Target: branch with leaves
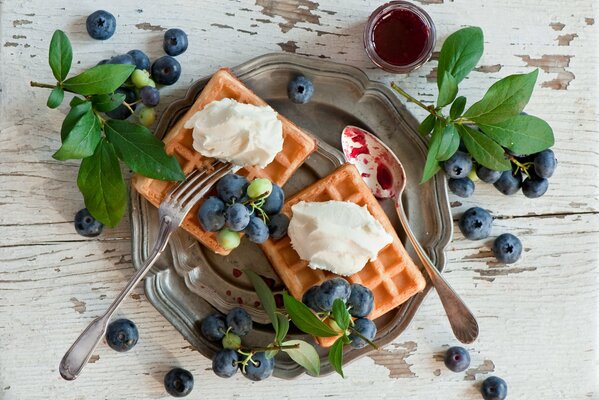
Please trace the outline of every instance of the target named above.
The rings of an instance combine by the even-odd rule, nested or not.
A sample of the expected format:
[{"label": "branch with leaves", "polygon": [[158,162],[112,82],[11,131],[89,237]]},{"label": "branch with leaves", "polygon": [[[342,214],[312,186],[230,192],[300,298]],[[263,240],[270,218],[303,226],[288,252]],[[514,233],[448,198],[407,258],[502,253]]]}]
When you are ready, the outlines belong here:
[{"label": "branch with leaves", "polygon": [[64,32],[57,30],[52,37],[49,50],[49,61],[50,67],[57,82],[53,84],[31,82],[32,87],[52,89],[47,102],[48,107],[56,108],[62,104],[66,91],[75,95],[70,102],[70,109],[61,126],[61,146],[52,157],[60,161],[76,159],[82,159],[77,180],[77,184],[84,198],[85,206],[96,219],[111,227],[116,226],[123,216],[127,206],[127,188],[122,174],[119,160],[123,161],[133,172],[155,179],[166,180],[181,180],[185,178],[180,166],[175,157],[166,154],[163,142],[159,140],[144,126],[126,121],[108,119],[105,113],[113,110],[121,105],[132,106],[125,103],[125,96],[114,91],[125,83],[135,68],[133,65],[113,64],[97,65],[77,75],[67,78],[71,67],[73,54],[70,41]]},{"label": "branch with leaves", "polygon": [[[463,96],[458,96],[458,86],[476,66],[483,53],[484,44],[482,30],[477,27],[467,27],[454,32],[445,41],[440,52],[437,71],[437,84],[439,92],[435,105],[426,105],[409,94],[392,82],[391,87],[403,97],[422,108],[430,114],[423,120],[418,129],[420,134],[425,136],[430,134],[429,148],[421,182],[426,182],[440,170],[440,163],[449,159],[458,149],[461,140],[472,157],[481,165],[495,171],[504,171],[512,169],[510,157],[506,149],[519,154],[528,154],[537,153],[554,145],[554,134],[549,124],[540,118],[522,113],[532,94],[538,74],[538,70],[525,74],[516,74],[505,77],[493,84],[482,98],[466,109],[467,99]],[[448,114],[444,113],[443,109],[451,104]]]}]

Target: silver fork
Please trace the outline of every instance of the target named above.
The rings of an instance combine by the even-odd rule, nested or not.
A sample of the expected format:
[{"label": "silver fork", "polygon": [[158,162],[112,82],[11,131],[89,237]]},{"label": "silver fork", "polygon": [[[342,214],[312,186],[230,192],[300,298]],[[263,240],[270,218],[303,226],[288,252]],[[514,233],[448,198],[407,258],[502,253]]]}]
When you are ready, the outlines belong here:
[{"label": "silver fork", "polygon": [[238,167],[217,160],[212,166],[212,173],[200,172],[196,170],[189,174],[185,180],[173,188],[167,195],[160,205],[159,212],[160,227],[157,239],[152,250],[144,264],[136,273],[102,316],[93,320],[72,345],[62,358],[59,368],[61,376],[68,381],[76,379],[88,361],[92,353],[106,332],[108,323],[114,313],[123,301],[146,274],[165,249],[171,235],[181,224],[184,218],[195,204],[200,200],[221,177],[230,172],[234,172]]}]

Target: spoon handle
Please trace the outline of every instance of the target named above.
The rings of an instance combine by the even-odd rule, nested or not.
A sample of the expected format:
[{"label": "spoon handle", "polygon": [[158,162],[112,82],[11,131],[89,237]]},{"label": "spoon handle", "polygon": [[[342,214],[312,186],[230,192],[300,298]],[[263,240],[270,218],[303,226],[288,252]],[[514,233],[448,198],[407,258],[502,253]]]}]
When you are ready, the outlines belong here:
[{"label": "spoon handle", "polygon": [[472,343],[477,337],[479,333],[479,329],[478,324],[474,316],[463,301],[451,287],[431,261],[415,236],[410,227],[399,195],[396,201],[396,209],[401,223],[408,238],[431,279],[431,281],[437,292],[444,308],[452,329],[456,338],[461,342],[467,344]]}]

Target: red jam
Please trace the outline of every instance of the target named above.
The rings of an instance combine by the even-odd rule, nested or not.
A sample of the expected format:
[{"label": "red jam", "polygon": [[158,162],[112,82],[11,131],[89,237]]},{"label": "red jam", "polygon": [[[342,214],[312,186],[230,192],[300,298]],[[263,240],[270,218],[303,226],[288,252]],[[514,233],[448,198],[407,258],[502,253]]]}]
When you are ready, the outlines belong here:
[{"label": "red jam", "polygon": [[374,50],[382,60],[390,64],[399,66],[412,64],[418,60],[425,50],[431,33],[429,28],[419,16],[410,10],[404,9],[394,9],[381,17],[376,23],[373,29],[371,39],[374,45]]}]

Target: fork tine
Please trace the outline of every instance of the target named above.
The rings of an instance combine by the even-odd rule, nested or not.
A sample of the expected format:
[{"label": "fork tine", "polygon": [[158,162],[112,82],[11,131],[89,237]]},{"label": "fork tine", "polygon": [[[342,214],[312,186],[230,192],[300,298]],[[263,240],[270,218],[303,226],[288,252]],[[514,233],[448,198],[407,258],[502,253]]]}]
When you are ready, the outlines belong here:
[{"label": "fork tine", "polygon": [[[206,169],[201,171],[194,169],[186,178],[185,180],[181,182],[171,189],[163,201],[168,201],[175,200],[198,180],[208,173]],[[221,162],[217,160],[210,166],[213,168]]]},{"label": "fork tine", "polygon": [[209,182],[214,182],[207,188],[209,189],[216,181],[212,180],[212,176],[218,175],[220,180],[220,176],[223,176],[222,172],[230,170],[230,163],[223,163],[214,169],[213,169],[212,173],[204,178],[202,181],[194,185],[188,189],[186,193],[180,195],[176,200],[177,204],[183,207],[187,200],[193,196],[199,190],[203,189]]},{"label": "fork tine", "polygon": [[208,178],[206,183],[202,185],[198,185],[193,191],[193,195],[184,205],[182,199],[181,204],[184,209],[183,213],[187,214],[191,209],[200,199],[206,195],[206,194],[217,181],[227,174],[234,171],[235,167],[230,164],[226,164],[223,169],[220,170],[209,177]]}]

